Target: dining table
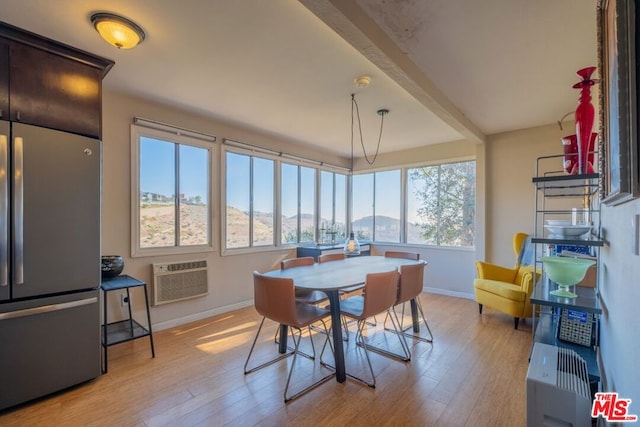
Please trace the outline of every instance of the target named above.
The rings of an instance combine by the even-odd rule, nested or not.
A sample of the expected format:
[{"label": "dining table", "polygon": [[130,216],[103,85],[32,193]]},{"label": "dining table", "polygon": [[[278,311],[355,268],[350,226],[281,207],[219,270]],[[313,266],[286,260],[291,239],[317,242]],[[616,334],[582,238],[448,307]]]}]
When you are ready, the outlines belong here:
[{"label": "dining table", "polygon": [[[334,346],[335,373],[337,382],[343,383],[346,379],[346,372],[343,345],[337,345],[343,342],[340,306],[340,290],[349,289],[359,285],[364,285],[367,274],[386,272],[399,269],[402,265],[416,264],[421,261],[399,258],[395,258],[380,256],[353,256],[340,260],[290,268],[283,270],[275,270],[264,273],[266,276],[293,279],[295,288],[321,291],[327,294],[330,305],[331,327]],[[287,350],[287,326],[281,325],[279,345],[279,351],[284,354]],[[412,300],[411,307],[414,332],[419,332],[419,324],[416,303]]]}]

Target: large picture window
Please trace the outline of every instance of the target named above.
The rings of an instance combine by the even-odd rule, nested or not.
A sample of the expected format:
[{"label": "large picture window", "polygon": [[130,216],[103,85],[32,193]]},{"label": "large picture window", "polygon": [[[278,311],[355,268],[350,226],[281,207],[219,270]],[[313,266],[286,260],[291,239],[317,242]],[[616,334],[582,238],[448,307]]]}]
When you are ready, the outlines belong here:
[{"label": "large picture window", "polygon": [[346,238],[346,212],[347,190],[347,175],[326,171],[320,171],[320,222],[321,242],[327,244],[341,242]]},{"label": "large picture window", "polygon": [[244,248],[274,245],[274,185],[274,161],[269,159],[226,151],[226,248]]},{"label": "large picture window", "polygon": [[474,246],[475,202],[475,161],[452,163],[407,169],[407,243],[412,243],[451,246],[464,246]]},{"label": "large picture window", "polygon": [[372,240],[380,242],[400,242],[401,220],[401,170],[394,170],[363,174],[353,176],[353,205],[352,209],[353,215],[352,228],[358,238],[364,240]]},{"label": "large picture window", "polygon": [[315,241],[316,220],[315,216],[316,196],[316,169],[287,163],[281,163],[281,201],[280,206],[282,222],[281,227],[281,244],[291,244]]},{"label": "large picture window", "polygon": [[133,147],[132,164],[134,175],[133,208],[133,256],[152,255],[166,253],[193,252],[212,249],[211,206],[211,168],[214,145],[209,142],[156,129],[152,129],[133,125],[132,130]]}]

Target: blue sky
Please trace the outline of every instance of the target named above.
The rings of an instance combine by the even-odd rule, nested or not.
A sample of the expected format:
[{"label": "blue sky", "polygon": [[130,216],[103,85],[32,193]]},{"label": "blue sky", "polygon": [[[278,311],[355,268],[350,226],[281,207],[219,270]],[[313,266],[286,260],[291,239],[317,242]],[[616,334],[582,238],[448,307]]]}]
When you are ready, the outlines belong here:
[{"label": "blue sky", "polygon": [[[140,171],[141,191],[155,193],[170,196],[175,193],[175,144],[147,137],[142,137],[140,143]],[[187,197],[200,196],[203,201],[207,200],[208,188],[210,180],[206,175],[208,162],[208,149],[184,145],[180,145],[180,192]]]}]

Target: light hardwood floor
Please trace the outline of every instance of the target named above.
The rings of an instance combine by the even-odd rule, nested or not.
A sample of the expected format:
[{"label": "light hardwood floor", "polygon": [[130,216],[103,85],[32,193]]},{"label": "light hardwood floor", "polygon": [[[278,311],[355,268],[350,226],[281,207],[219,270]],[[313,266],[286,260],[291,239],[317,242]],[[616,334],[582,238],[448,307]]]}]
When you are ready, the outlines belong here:
[{"label": "light hardwood floor", "polygon": [[[111,347],[109,353],[109,372],[95,380],[43,399],[0,413],[0,426],[182,426],[401,426],[523,426],[525,422],[525,380],[531,341],[530,322],[522,323],[519,330],[513,330],[513,319],[486,307],[481,317],[474,301],[424,293],[421,299],[435,339],[433,344],[411,340],[412,359],[408,364],[371,353],[378,386],[372,389],[349,379],[343,385],[331,380],[285,406],[282,395],[291,358],[248,375],[243,375],[243,365],[260,318],[252,307],[155,333],[156,358],[151,360],[148,339],[142,339]],[[294,387],[326,371],[307,359],[297,358]],[[365,375],[362,351],[354,349],[353,338],[345,347],[347,371]],[[273,340],[274,324],[263,332],[258,356],[267,356],[276,350]],[[374,338],[378,343],[397,346],[396,338],[390,334]],[[314,335],[315,342],[321,345],[322,335]]]}]

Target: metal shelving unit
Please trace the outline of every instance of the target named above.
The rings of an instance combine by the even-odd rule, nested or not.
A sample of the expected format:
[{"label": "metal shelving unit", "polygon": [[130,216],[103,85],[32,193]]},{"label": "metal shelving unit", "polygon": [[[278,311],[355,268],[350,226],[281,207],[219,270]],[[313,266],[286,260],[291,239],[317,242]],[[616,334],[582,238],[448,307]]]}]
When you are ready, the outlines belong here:
[{"label": "metal shelving unit", "polygon": [[[599,300],[597,278],[594,288],[590,288],[575,286],[574,292],[578,294],[578,298],[566,298],[553,296],[549,293],[557,287],[545,274],[540,257],[544,255],[551,255],[560,248],[572,248],[576,252],[594,257],[598,266],[599,259],[599,248],[605,245],[600,233],[600,213],[599,192],[600,178],[597,173],[577,175],[567,175],[555,166],[562,163],[562,155],[541,157],[537,159],[535,175],[532,180],[535,187],[535,208],[534,231],[531,241],[535,248],[533,256],[534,265],[541,273],[531,298],[533,309],[533,326],[534,342],[541,342],[574,350],[587,361],[589,377],[594,388],[601,379],[597,362],[597,354],[599,342],[599,318],[602,312]],[[592,345],[586,346],[558,338],[562,310],[590,314],[593,337]],[[589,216],[592,228],[589,232],[581,236],[564,237],[551,234],[543,227],[548,219],[571,219],[573,208],[583,209]]]}]

